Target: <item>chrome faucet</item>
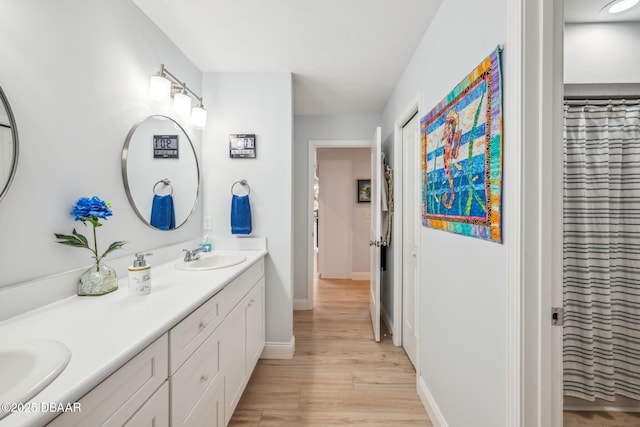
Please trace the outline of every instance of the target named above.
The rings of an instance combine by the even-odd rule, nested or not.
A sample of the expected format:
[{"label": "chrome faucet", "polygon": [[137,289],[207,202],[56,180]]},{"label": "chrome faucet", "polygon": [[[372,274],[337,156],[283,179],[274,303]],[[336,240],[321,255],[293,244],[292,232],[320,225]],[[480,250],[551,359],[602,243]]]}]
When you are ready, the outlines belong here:
[{"label": "chrome faucet", "polygon": [[197,260],[200,258],[200,252],[202,251],[202,247],[199,247],[193,250],[184,249],[182,250],[186,253],[185,254],[183,261],[185,262],[189,262]]}]

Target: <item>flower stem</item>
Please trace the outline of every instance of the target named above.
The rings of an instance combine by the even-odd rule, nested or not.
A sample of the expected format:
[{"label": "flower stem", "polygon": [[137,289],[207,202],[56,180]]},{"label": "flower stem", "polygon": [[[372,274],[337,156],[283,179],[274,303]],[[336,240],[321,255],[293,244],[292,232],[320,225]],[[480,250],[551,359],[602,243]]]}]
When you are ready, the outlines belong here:
[{"label": "flower stem", "polygon": [[93,225],[94,249],[94,253],[96,262],[96,269],[98,273],[100,271],[99,262],[100,261],[98,255],[97,240],[96,227],[97,226]]}]

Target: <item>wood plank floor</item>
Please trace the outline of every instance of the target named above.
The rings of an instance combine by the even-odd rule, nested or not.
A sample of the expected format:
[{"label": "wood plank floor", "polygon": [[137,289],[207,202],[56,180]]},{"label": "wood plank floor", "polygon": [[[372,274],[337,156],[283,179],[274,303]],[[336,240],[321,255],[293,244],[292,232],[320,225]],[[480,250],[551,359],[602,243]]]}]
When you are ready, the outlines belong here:
[{"label": "wood plank floor", "polygon": [[610,412],[596,412],[574,411],[564,411],[564,423],[563,427],[640,427],[640,413]]},{"label": "wood plank floor", "polygon": [[416,373],[402,348],[394,347],[389,334],[385,334],[381,343],[373,342],[368,307],[369,281],[331,280],[319,280],[314,297],[314,311],[294,311],[294,334],[296,338],[296,350],[293,360],[260,360],[230,422],[231,427],[260,427],[343,426],[347,425],[368,426],[432,426],[416,391]]}]

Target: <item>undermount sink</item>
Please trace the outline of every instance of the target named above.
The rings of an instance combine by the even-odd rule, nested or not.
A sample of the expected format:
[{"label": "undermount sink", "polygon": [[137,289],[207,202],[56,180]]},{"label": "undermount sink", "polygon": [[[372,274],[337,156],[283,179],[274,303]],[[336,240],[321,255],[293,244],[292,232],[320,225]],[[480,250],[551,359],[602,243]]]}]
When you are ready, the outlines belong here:
[{"label": "undermount sink", "polygon": [[175,263],[175,267],[182,270],[197,271],[218,269],[228,267],[242,263],[246,260],[246,256],[244,255],[233,252],[216,252],[218,251],[203,255],[198,259],[193,261],[187,262],[180,260]]},{"label": "undermount sink", "polygon": [[[68,347],[59,342],[45,339],[27,339],[0,343],[0,403],[18,404],[26,402],[52,382],[66,367],[71,357],[71,353]],[[0,419],[7,415],[4,405],[0,411]]]}]

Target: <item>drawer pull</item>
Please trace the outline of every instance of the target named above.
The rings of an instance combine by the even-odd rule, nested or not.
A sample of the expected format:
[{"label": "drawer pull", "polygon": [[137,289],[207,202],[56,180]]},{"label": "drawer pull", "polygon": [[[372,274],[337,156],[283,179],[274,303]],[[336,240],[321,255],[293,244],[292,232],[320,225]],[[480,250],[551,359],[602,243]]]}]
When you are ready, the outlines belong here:
[{"label": "drawer pull", "polygon": [[208,323],[206,323],[202,321],[201,321],[198,326],[200,331],[201,331],[206,328],[207,324]]},{"label": "drawer pull", "polygon": [[209,377],[209,375],[207,374],[202,374],[201,377],[201,381],[205,382],[208,381]]}]

